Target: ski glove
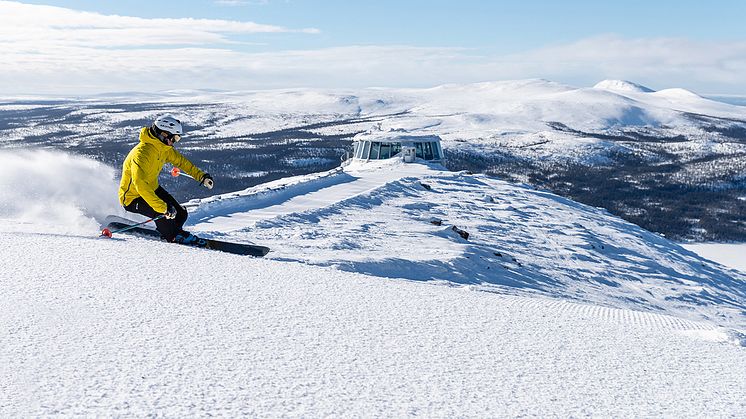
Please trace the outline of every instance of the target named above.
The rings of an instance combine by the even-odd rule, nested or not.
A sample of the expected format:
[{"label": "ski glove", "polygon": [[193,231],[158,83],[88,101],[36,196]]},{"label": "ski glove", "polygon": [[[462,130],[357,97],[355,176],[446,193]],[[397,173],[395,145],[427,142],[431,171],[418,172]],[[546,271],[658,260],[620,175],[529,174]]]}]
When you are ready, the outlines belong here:
[{"label": "ski glove", "polygon": [[214,183],[213,178],[209,175],[211,174],[205,174],[202,178],[200,184],[205,187],[209,189],[213,189]]},{"label": "ski glove", "polygon": [[169,205],[167,210],[164,214],[165,218],[170,220],[175,219],[177,215],[177,211],[175,207],[171,205]]}]

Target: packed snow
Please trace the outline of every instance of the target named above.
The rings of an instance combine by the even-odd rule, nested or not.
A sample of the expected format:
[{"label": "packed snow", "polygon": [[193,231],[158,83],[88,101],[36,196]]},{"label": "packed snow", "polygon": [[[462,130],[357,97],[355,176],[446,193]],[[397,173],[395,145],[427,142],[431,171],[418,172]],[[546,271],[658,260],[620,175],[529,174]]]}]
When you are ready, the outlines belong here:
[{"label": "packed snow", "polygon": [[667,240],[598,210],[544,192],[479,175],[448,172],[435,165],[397,163],[354,164],[325,173],[285,179],[243,190],[186,203],[191,213],[188,228],[203,236],[268,245],[274,250],[262,260],[123,235],[99,239],[97,223],[107,214],[125,215],[116,206],[117,171],[95,162],[57,152],[4,152],[0,152],[0,244],[2,251],[0,322],[0,416],[473,416],[657,416],[686,417],[741,416],[746,409],[746,276],[700,257]]}]

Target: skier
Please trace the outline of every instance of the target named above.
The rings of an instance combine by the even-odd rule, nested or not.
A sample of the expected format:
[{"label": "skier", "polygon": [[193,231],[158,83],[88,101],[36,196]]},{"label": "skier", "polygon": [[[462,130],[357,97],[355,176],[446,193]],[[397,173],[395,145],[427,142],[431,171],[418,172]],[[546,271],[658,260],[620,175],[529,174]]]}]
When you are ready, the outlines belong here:
[{"label": "skier", "polygon": [[207,173],[203,172],[176,150],[173,146],[180,140],[183,133],[180,121],[172,116],[166,115],[157,118],[150,127],[142,127],[139,136],[139,142],[128,154],[123,164],[123,170],[118,199],[125,210],[152,218],[162,215],[165,216],[155,221],[157,230],[165,241],[204,247],[206,241],[182,229],[188,215],[187,211],[164,189],[158,184],[158,177],[165,163],[170,163],[184,171],[208,189],[212,189],[214,185],[213,178]]}]

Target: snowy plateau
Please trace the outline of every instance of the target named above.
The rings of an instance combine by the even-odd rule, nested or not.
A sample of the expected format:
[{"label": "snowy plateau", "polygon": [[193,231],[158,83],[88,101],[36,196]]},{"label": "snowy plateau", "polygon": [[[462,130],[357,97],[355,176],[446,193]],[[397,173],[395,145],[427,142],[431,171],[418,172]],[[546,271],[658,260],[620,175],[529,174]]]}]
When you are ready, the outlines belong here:
[{"label": "snowy plateau", "polygon": [[[578,142],[577,132],[547,129],[549,120],[586,132],[608,128],[613,114],[624,131],[639,117],[672,131],[703,129],[683,113],[702,115],[739,126],[741,107],[709,101],[683,91],[649,92],[634,83],[609,81],[592,89],[572,90],[543,80],[402,91],[371,91],[352,97],[309,91],[254,93],[179,93],[165,100],[148,97],[45,101],[15,98],[2,103],[5,118],[0,156],[0,330],[0,417],[72,416],[427,417],[744,417],[746,406],[746,274],[704,258],[661,235],[641,228],[609,212],[525,183],[466,170],[452,171],[435,164],[398,161],[355,162],[310,173],[266,177],[273,169],[252,166],[255,150],[279,160],[270,147],[314,141],[333,141],[374,125],[442,135],[444,148],[486,151],[503,147],[500,138],[482,134],[513,131],[512,140],[524,141],[540,130],[548,140],[531,153],[594,160],[608,150],[597,137]],[[97,236],[107,214],[132,218],[117,205],[118,170],[140,124],[164,110],[183,112],[195,130],[178,145],[185,155],[217,176],[239,170],[244,174],[215,193],[198,195],[188,179],[160,177],[167,188],[175,187],[191,215],[185,228],[204,237],[266,245],[273,250],[264,258],[243,257],[122,234],[109,239]],[[722,134],[687,142],[688,153],[699,154],[707,147],[739,154],[743,144]],[[287,167],[304,169],[322,155],[303,155]],[[592,112],[577,96],[604,98]],[[642,109],[619,114],[619,100],[637,107]],[[475,98],[481,88],[492,92]]]},{"label": "snowy plateau", "polygon": [[[711,100],[680,88],[654,90],[628,81],[605,80],[590,88],[580,88],[544,80],[534,79],[458,85],[445,85],[427,89],[385,89],[333,90],[307,89],[229,92],[175,91],[152,94],[125,93],[86,97],[22,97],[0,98],[0,149],[29,148],[51,148],[83,155],[118,168],[133,143],[136,131],[160,113],[175,113],[185,122],[189,140],[180,147],[212,173],[220,173],[219,192],[228,192],[281,178],[333,169],[350,146],[353,135],[371,128],[405,129],[418,134],[433,134],[442,136],[447,168],[454,171],[468,170],[531,185],[610,212],[643,227],[678,241],[746,242],[746,108]],[[185,199],[208,196],[203,189],[164,180],[165,186]]]}]

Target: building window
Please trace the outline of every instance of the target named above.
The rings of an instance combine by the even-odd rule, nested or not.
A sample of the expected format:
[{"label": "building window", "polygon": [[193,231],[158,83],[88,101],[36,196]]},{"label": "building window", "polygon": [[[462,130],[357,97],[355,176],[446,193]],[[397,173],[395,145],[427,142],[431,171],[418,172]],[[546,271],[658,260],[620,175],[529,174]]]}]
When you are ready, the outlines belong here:
[{"label": "building window", "polygon": [[382,143],[380,147],[380,151],[379,156],[380,159],[387,159],[391,157],[391,144],[389,143]]},{"label": "building window", "polygon": [[433,156],[435,160],[440,160],[441,158],[439,149],[438,144],[437,142],[433,142],[432,145]]},{"label": "building window", "polygon": [[415,150],[416,148],[415,156],[418,158],[424,158],[423,155],[422,143],[418,143],[415,143]]},{"label": "building window", "polygon": [[391,144],[391,156],[394,156],[400,153],[401,151],[401,144],[399,143],[395,143]]},{"label": "building window", "polygon": [[[369,141],[358,141],[354,143],[354,157],[365,160],[389,159],[402,152],[402,143],[375,142]],[[415,148],[415,157],[426,160],[442,160],[442,150],[437,142],[417,142],[409,143],[408,141],[407,146]]]},{"label": "building window", "polygon": [[374,142],[373,141],[371,150],[370,159],[379,159],[380,142]]},{"label": "building window", "polygon": [[424,159],[427,160],[433,160],[433,154],[431,144],[433,143],[427,142],[423,143]]}]

